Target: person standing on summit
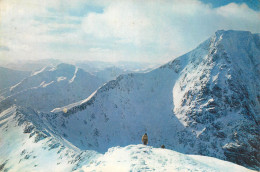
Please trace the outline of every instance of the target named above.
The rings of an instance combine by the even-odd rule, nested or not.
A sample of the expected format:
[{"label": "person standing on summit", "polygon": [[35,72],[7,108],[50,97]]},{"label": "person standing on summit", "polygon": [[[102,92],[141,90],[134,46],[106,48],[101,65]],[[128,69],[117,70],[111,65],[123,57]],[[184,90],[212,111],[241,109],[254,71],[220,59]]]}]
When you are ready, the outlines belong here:
[{"label": "person standing on summit", "polygon": [[142,141],[144,145],[147,145],[148,143],[148,137],[146,132],[142,137]]}]

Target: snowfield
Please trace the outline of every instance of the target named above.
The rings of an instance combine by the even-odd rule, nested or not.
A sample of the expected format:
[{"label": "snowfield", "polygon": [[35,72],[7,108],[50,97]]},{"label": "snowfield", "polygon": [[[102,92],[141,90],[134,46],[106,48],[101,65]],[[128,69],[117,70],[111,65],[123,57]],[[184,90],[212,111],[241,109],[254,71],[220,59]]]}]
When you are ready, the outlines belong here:
[{"label": "snowfield", "polygon": [[194,171],[203,172],[201,171],[210,172],[248,172],[252,171],[241,166],[214,158],[196,155],[187,155],[170,150],[166,149],[158,148],[154,148],[150,146],[140,145],[131,145],[124,147],[115,147],[111,148],[103,155],[99,157],[89,164],[82,167],[82,169],[76,171],[83,172],[81,171],[90,172],[128,172],[146,171],[167,172],[181,172]]}]

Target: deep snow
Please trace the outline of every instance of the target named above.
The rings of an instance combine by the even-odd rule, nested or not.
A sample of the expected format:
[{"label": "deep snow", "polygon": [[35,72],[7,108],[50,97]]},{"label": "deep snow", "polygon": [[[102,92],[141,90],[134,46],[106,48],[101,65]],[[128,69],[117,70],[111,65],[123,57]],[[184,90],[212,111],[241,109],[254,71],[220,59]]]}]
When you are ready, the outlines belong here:
[{"label": "deep snow", "polygon": [[111,148],[103,155],[94,160],[90,163],[82,167],[79,171],[83,171],[90,172],[88,171],[97,172],[127,172],[134,171],[132,172],[140,171],[173,172],[195,171],[220,172],[248,172],[252,171],[243,167],[226,161],[219,160],[215,158],[196,155],[187,155],[170,150],[166,149],[158,148],[154,148],[150,146],[140,145],[130,145],[125,147],[115,147]]}]

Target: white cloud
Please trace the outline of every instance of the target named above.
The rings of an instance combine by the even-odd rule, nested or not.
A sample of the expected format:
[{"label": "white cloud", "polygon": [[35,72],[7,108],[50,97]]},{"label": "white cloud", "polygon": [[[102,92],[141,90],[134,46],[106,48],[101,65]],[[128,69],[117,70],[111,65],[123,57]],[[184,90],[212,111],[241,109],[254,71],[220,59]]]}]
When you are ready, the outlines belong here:
[{"label": "white cloud", "polygon": [[105,9],[104,13],[101,14],[97,13],[90,13],[83,21],[83,29],[89,34],[93,34],[100,38],[109,37],[113,37],[120,38],[127,42],[133,42],[139,45],[143,39],[147,37],[147,35],[144,35],[145,31],[152,26],[150,21],[147,16],[143,13],[141,8],[137,6],[133,3],[127,2],[122,2],[114,3],[109,6]]},{"label": "white cloud", "polygon": [[176,1],[146,1],[142,2],[136,1],[124,1],[110,4],[104,11],[104,13],[90,13],[83,21],[83,28],[86,33],[94,35],[99,38],[110,37],[118,38],[122,43],[126,42],[130,42],[138,46],[154,43],[157,49],[162,50],[161,55],[174,56],[184,53],[197,45],[219,29],[227,29],[248,30],[254,32],[260,32],[260,27],[259,12],[254,11],[244,4],[239,5],[232,3],[222,7],[214,9],[207,5],[206,5],[199,1],[192,0]]},{"label": "white cloud", "polygon": [[[121,1],[89,1],[79,0],[71,1],[67,0],[63,1],[59,0],[34,1],[26,0],[1,0],[0,3],[0,46],[9,48],[9,51],[0,51],[0,57],[5,58],[79,58],[103,60],[131,60],[164,61],[169,60],[182,54],[190,50],[206,39],[218,29],[224,29],[247,30],[254,32],[260,32],[260,12],[254,11],[244,4],[237,4],[233,3],[217,8],[213,8],[197,0],[185,0],[181,1],[177,0],[169,1],[165,0],[159,1],[139,1],[135,0]],[[68,11],[75,11],[85,5],[99,6],[103,8],[103,12],[86,12],[86,16],[71,16]]]}]

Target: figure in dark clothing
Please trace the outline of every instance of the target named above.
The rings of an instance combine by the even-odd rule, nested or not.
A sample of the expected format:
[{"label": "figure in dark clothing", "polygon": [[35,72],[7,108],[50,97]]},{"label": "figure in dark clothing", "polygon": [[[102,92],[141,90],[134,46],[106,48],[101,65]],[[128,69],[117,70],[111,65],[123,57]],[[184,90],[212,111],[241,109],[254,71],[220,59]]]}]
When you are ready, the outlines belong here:
[{"label": "figure in dark clothing", "polygon": [[148,137],[146,132],[142,137],[142,141],[144,145],[147,145],[148,143]]},{"label": "figure in dark clothing", "polygon": [[161,145],[161,148],[164,149],[165,147],[165,145]]}]

